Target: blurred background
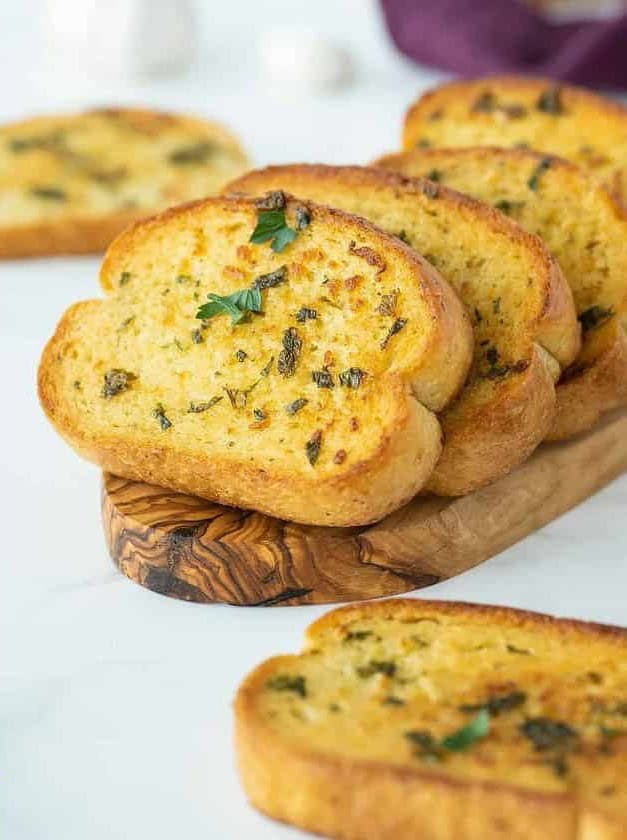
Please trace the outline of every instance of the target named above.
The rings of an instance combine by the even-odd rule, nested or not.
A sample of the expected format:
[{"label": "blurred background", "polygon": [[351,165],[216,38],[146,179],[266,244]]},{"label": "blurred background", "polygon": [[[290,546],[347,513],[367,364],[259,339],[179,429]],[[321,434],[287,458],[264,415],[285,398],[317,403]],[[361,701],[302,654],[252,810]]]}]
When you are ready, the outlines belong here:
[{"label": "blurred background", "polygon": [[19,0],[0,0],[0,55],[3,72],[0,120],[7,121],[31,114],[106,104],[139,104],[193,112],[225,121],[240,135],[255,162],[318,160],[334,163],[363,162],[398,144],[402,112],[419,91],[453,73],[541,72],[619,91],[627,87],[627,63],[622,54],[627,43],[626,0],[363,0],[219,0]]}]

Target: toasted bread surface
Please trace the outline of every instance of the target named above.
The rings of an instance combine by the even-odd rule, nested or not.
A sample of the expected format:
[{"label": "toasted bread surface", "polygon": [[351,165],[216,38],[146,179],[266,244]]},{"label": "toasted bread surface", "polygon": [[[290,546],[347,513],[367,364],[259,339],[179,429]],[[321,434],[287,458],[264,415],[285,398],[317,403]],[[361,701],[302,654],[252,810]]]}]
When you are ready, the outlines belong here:
[{"label": "toasted bread surface", "polygon": [[279,188],[362,215],[389,232],[397,235],[429,259],[456,289],[473,317],[475,341],[473,368],[462,394],[441,417],[445,440],[443,454],[428,485],[429,490],[444,495],[460,495],[492,481],[526,459],[547,433],[553,421],[555,398],[553,381],[573,359],[579,346],[579,331],[570,293],[554,260],[537,238],[526,233],[486,205],[424,179],[413,180],[369,168],[294,165],[251,171],[227,186],[226,191],[259,194],[267,189]]},{"label": "toasted bread surface", "polygon": [[[304,523],[352,526],[377,520],[408,500],[424,485],[440,453],[441,430],[433,412],[450,402],[464,381],[472,353],[472,329],[454,292],[425,261],[402,243],[354,216],[286,199],[278,192],[271,196],[295,238],[278,253],[267,243],[251,244],[250,236],[269,211],[247,200],[211,199],[174,209],[125,231],[110,248],[100,275],[107,299],[81,302],[67,311],[43,354],[39,374],[39,397],[56,429],[81,453],[110,472]],[[251,305],[233,319],[220,308],[205,320],[195,316],[208,295],[254,294],[260,299],[259,312]],[[382,298],[398,288],[398,318],[377,311]]]},{"label": "toasted bread surface", "polygon": [[498,607],[395,599],[348,607],[329,613],[309,627],[302,654],[271,658],[252,672],[241,685],[235,701],[236,750],[241,781],[252,805],[272,817],[321,834],[348,840],[412,840],[418,836],[438,840],[491,840],[508,836],[525,840],[610,840],[627,837],[627,631]]},{"label": "toasted bread surface", "polygon": [[588,173],[564,160],[546,157],[528,150],[469,147],[452,149],[417,149],[380,158],[375,164],[412,177],[424,175],[489,203],[508,215],[527,230],[540,236],[557,259],[571,288],[582,328],[583,342],[579,356],[564,373],[557,389],[557,413],[548,439],[562,439],[584,431],[596,422],[599,416],[627,399],[627,212]]},{"label": "toasted bread surface", "polygon": [[68,115],[40,117],[0,127],[0,257],[17,257],[66,253],[87,253],[104,250],[116,235],[130,223],[173,204],[215,193],[228,180],[246,168],[247,159],[234,136],[220,125],[199,119],[139,109],[109,108]]},{"label": "toasted bread surface", "polygon": [[510,76],[496,76],[444,84],[424,94],[408,109],[403,130],[403,146],[406,151],[416,147],[493,145],[500,146],[525,146],[569,159],[588,170],[622,201],[627,201],[627,107],[587,90],[542,78]]}]

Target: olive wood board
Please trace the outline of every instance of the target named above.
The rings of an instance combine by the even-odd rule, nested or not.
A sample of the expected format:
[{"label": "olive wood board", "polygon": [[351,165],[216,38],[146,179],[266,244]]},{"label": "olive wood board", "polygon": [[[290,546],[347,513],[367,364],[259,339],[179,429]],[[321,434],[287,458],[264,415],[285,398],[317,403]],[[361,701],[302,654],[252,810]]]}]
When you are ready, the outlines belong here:
[{"label": "olive wood board", "polygon": [[425,587],[458,574],[482,562],[530,534],[582,501],[627,469],[627,411],[608,415],[592,432],[567,442],[542,446],[527,462],[499,481],[464,497],[451,499],[420,496],[379,523],[364,528],[338,529],[297,525],[254,512],[230,508],[170,490],[105,474],[103,479],[102,512],[107,543],[113,560],[125,575],[153,591],[176,598],[205,603],[220,602],[246,606],[313,604],[357,600],[393,595]]}]

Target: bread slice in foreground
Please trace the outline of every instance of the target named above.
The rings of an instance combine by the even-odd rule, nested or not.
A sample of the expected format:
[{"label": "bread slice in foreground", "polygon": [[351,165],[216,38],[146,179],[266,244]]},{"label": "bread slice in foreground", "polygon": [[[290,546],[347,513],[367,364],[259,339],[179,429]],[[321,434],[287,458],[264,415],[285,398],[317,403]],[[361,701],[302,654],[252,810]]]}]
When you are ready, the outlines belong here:
[{"label": "bread slice in foreground", "polygon": [[627,631],[505,608],[414,600],[390,600],[333,610],[308,628],[302,654],[275,657],[258,666],[242,683],[235,701],[236,750],[241,781],[251,804],[267,815],[322,835],[350,840],[490,840],[507,837],[529,840],[613,840],[627,837]]},{"label": "bread slice in foreground", "polygon": [[220,125],[199,119],[139,109],[107,108],[76,114],[40,117],[0,127],[0,258],[98,252],[105,250],[115,236],[130,223],[174,204],[215,193],[227,181],[246,169],[247,159],[235,137]]},{"label": "bread slice in foreground", "polygon": [[444,84],[422,95],[407,111],[403,133],[404,150],[434,146],[524,146],[566,158],[588,170],[619,198],[627,203],[627,107],[585,89],[562,84],[548,79],[511,76],[496,76]]},{"label": "bread slice in foreground", "polygon": [[627,213],[589,174],[566,161],[525,150],[470,147],[454,149],[418,149],[381,158],[376,165],[410,176],[424,175],[489,203],[512,218],[525,229],[540,236],[557,259],[572,290],[583,334],[582,349],[576,360],[563,374],[557,389],[557,409],[555,422],[547,438],[554,440],[564,439],[589,429],[601,415],[627,399]]},{"label": "bread slice in foreground", "polygon": [[397,235],[429,259],[456,289],[473,317],[475,342],[473,369],[461,395],[441,417],[445,440],[443,453],[427,489],[442,495],[461,495],[499,478],[527,458],[548,432],[553,421],[555,398],[554,382],[563,366],[570,364],[579,347],[579,331],[570,292],[556,264],[538,238],[529,235],[489,207],[424,179],[413,180],[368,168],[295,165],[253,171],[227,186],[226,190],[257,194],[275,187],[364,216],[387,231]]},{"label": "bread slice in foreground", "polygon": [[[441,451],[441,431],[435,415],[455,396],[465,378],[472,354],[472,328],[455,293],[430,266],[402,242],[345,213],[290,200],[277,191],[258,202],[216,198],[176,208],[125,231],[109,249],[100,274],[107,299],[81,302],[67,310],[44,352],[39,371],[39,396],[52,423],[77,451],[109,472],[299,522],[326,525],[359,525],[377,520],[406,502],[425,484]],[[394,318],[382,304],[391,294],[397,294]]]}]

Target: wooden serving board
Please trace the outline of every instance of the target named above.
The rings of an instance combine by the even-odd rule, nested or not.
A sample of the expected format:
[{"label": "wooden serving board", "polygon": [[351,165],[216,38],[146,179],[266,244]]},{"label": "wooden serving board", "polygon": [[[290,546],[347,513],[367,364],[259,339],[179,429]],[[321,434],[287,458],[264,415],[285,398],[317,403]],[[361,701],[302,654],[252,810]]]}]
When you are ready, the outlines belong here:
[{"label": "wooden serving board", "polygon": [[104,474],[102,506],[106,539],[113,559],[126,576],[154,591],[184,600],[254,606],[282,604],[288,605],[339,602],[393,595],[428,586],[475,566],[528,535],[580,502],[627,469],[627,411],[608,416],[593,432],[569,442],[542,446],[529,461],[496,483],[461,499],[420,497],[376,525],[358,529],[334,529],[296,525],[251,512],[221,506],[169,490]]}]

